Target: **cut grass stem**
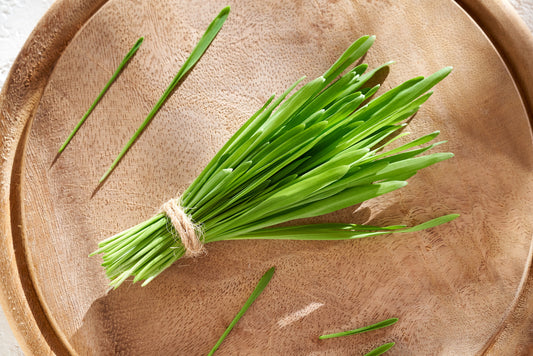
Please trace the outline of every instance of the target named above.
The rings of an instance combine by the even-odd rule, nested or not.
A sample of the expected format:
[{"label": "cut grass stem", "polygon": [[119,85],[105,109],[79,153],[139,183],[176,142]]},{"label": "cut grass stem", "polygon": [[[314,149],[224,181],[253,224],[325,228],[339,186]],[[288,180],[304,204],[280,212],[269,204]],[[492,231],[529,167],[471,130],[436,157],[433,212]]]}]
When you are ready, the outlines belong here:
[{"label": "cut grass stem", "polygon": [[230,9],[229,7],[225,7],[211,23],[200,40],[160,98],[143,122],[120,152],[109,168],[100,179],[99,182],[101,183],[107,178],[140,135],[172,93],[176,86],[187,73],[191,70],[207,49],[218,33],[219,32],[229,13]]},{"label": "cut grass stem", "polygon": [[140,47],[145,37],[140,37],[133,46],[123,59],[116,70],[111,77],[94,101],[71,132],[65,141],[59,149],[58,154],[62,153],[77,132],[92,112],[97,105],[120,74],[129,61],[134,55]]},{"label": "cut grass stem", "polygon": [[219,339],[215,345],[208,354],[208,356],[212,356],[215,352],[220,346],[226,337],[252,304],[262,292],[267,285],[271,279],[275,271],[275,267],[271,267],[261,278],[258,283],[254,290],[249,297],[240,310]]}]

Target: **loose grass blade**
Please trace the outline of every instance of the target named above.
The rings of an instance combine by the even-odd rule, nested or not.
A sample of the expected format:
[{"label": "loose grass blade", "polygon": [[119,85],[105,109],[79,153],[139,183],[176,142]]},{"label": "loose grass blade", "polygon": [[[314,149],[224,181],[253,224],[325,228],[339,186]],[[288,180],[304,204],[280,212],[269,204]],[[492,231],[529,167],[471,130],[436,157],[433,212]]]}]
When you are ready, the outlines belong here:
[{"label": "loose grass blade", "polygon": [[391,318],[386,320],[367,326],[352,330],[331,334],[323,335],[318,338],[321,339],[326,339],[340,337],[362,333],[379,329],[390,326],[396,323],[399,320],[396,318]]},{"label": "loose grass blade", "polygon": [[256,287],[241,309],[232,321],[219,339],[215,345],[208,354],[208,356],[212,356],[215,352],[220,346],[226,337],[252,304],[262,292],[267,285],[270,281],[275,271],[275,267],[271,267],[262,277],[258,283]]},{"label": "loose grass blade", "polygon": [[393,347],[395,344],[396,343],[392,342],[380,346],[366,354],[363,356],[378,356],[383,354]]},{"label": "loose grass blade", "polygon": [[140,47],[145,37],[140,37],[133,46],[123,59],[114,73],[86,112],[69,135],[58,151],[59,154],[63,152],[72,139],[100,101],[108,90],[118,77],[124,68]]},{"label": "loose grass blade", "polygon": [[191,69],[202,56],[216,36],[222,27],[226,19],[229,14],[230,8],[226,6],[211,23],[198,43],[163,94],[146,118],[118,155],[109,168],[100,179],[99,182],[102,183],[114,169],[122,158],[148,125],[171,94],[176,86],[187,73]]}]

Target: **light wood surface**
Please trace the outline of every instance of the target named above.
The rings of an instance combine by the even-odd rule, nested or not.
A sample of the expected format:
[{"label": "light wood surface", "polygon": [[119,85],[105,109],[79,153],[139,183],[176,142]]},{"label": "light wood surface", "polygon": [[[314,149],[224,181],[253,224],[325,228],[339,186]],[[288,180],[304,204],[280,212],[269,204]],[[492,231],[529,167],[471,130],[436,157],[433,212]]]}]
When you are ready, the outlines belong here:
[{"label": "light wood surface", "polygon": [[[2,302],[26,354],[126,354],[131,355],[206,354],[242,305],[264,271],[274,264],[278,268],[272,282],[219,349],[220,355],[251,354],[362,354],[384,342],[397,342],[390,354],[526,355],[533,352],[533,278],[530,273],[532,253],[533,152],[530,118],[533,103],[532,68],[533,40],[530,33],[500,1],[451,1],[415,2],[350,1],[284,2],[229,1],[233,11],[217,39],[99,191],[96,182],[164,90],[212,18],[228,3],[217,1],[92,1],[59,1],[37,27],[16,62],[0,97],[0,173]],[[279,93],[300,76],[319,76],[353,40],[366,33],[377,35],[377,41],[364,60],[372,66],[391,59],[396,61],[384,83],[385,90],[413,76],[430,73],[447,65],[454,65],[454,73],[436,88],[435,94],[411,122],[408,129],[417,136],[438,129],[456,157],[419,173],[400,191],[314,221],[346,221],[375,224],[414,223],[451,212],[461,212],[461,218],[448,225],[414,234],[344,242],[241,241],[209,244],[207,257],[180,261],[145,288],[128,283],[109,293],[99,257],[88,258],[98,241],[152,215],[162,203],[189,185],[223,143],[274,92]],[[137,37],[146,36],[142,47],[62,155],[52,165],[58,148]],[[319,341],[317,335],[363,326],[392,316],[401,318],[396,326],[360,336]],[[301,318],[292,316],[302,309],[313,311]]]}]

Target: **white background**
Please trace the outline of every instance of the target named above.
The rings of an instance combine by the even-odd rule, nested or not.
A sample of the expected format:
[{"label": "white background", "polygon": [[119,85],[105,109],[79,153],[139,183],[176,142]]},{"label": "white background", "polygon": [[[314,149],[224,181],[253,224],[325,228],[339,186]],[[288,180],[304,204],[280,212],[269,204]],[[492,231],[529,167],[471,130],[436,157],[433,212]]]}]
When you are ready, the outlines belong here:
[{"label": "white background", "polygon": [[[24,42],[36,24],[53,2],[53,0],[0,0],[0,87],[2,87],[10,68]],[[0,310],[0,356],[6,356],[23,355],[3,314]],[[532,31],[533,31],[533,0],[510,0],[510,1]]]}]

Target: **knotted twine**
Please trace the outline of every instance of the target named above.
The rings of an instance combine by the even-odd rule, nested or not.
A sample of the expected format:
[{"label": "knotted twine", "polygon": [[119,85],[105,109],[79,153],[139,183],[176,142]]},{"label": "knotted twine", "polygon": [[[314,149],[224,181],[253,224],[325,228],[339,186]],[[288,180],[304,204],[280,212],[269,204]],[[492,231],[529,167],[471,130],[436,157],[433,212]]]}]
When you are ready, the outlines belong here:
[{"label": "knotted twine", "polygon": [[180,203],[179,197],[168,201],[161,207],[161,211],[167,216],[174,228],[185,249],[185,256],[190,257],[196,257],[206,252],[203,244],[201,240],[201,230],[198,225],[194,224],[190,217],[185,213]]}]

